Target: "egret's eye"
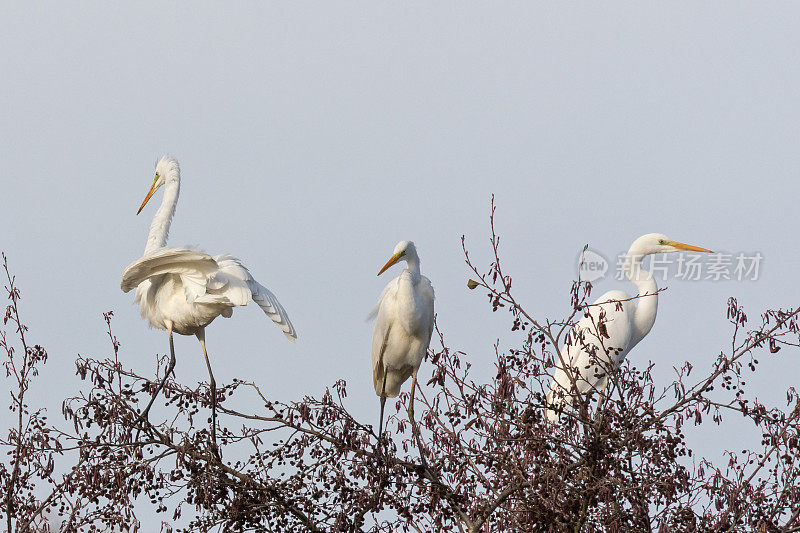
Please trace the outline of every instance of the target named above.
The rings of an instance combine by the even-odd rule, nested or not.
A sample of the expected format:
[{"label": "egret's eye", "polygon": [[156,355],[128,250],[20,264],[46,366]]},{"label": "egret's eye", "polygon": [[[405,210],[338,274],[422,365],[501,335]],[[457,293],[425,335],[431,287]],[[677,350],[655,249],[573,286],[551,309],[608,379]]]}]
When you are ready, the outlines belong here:
[{"label": "egret's eye", "polygon": [[667,241],[663,239],[660,239],[659,242],[660,245],[666,245],[667,243]]},{"label": "egret's eye", "polygon": [[158,180],[160,176],[158,172],[156,172],[155,175],[154,181],[157,181]]}]

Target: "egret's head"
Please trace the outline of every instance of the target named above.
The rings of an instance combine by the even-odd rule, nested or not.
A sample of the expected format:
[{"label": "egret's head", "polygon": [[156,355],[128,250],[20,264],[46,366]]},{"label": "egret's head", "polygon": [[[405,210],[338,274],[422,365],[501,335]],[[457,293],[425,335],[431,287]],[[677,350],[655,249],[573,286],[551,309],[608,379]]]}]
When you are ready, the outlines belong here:
[{"label": "egret's head", "polygon": [[151,187],[137,212],[137,216],[149,201],[155,192],[169,180],[177,180],[179,176],[179,168],[178,161],[171,156],[165,155],[157,162],[155,172],[154,180]]},{"label": "egret's head", "polygon": [[395,248],[393,254],[387,262],[378,273],[378,276],[400,260],[405,260],[407,261],[411,258],[416,259],[418,258],[416,249],[414,243],[411,241],[400,241]]},{"label": "egret's head", "polygon": [[696,246],[683,243],[672,240],[664,234],[653,233],[641,236],[632,244],[631,249],[638,255],[646,255],[658,253],[663,253],[683,251],[690,251],[712,253],[710,250]]}]

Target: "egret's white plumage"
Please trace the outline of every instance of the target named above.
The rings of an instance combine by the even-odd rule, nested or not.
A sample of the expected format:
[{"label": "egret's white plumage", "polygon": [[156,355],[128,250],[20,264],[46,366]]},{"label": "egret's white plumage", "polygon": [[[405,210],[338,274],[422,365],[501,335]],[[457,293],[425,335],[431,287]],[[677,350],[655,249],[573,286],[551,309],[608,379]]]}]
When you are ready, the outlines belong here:
[{"label": "egret's white plumage", "polygon": [[632,348],[648,334],[655,322],[658,304],[658,287],[651,273],[642,268],[642,259],[649,254],[684,251],[711,252],[706,249],[673,241],[661,234],[646,234],[635,240],[627,253],[624,265],[625,276],[638,288],[637,297],[632,297],[623,291],[613,290],[602,295],[590,306],[569,335],[561,352],[547,398],[547,418],[551,421],[558,420],[560,412],[565,406],[570,404],[575,393],[581,396],[598,389],[603,391],[608,381],[608,373],[619,366]]},{"label": "egret's white plumage", "polygon": [[208,325],[219,315],[229,319],[235,306],[244,306],[252,301],[258,304],[292,343],[296,338],[296,332],[285,310],[271,291],[258,283],[239,260],[229,255],[220,255],[213,257],[201,251],[177,248],[162,248],[130,265],[123,274],[122,291],[127,292],[136,287],[135,302],[139,304],[141,316],[154,327],[166,330],[171,321],[175,333],[191,335]]},{"label": "egret's white plumage", "polygon": [[400,260],[405,261],[407,266],[399,276],[388,283],[381,295],[378,304],[371,314],[377,317],[373,335],[372,354],[373,382],[376,394],[381,397],[381,422],[378,429],[382,426],[383,405],[386,398],[398,396],[402,385],[408,378],[413,376],[411,404],[416,383],[416,373],[427,351],[433,330],[434,312],[434,291],[430,280],[420,273],[420,262],[414,243],[409,241],[401,241],[395,248],[392,256],[380,271],[378,275]]},{"label": "egret's white plumage", "polygon": [[286,312],[273,294],[257,282],[241,262],[229,255],[211,256],[199,250],[187,248],[165,248],[169,230],[178,200],[180,188],[180,169],[176,159],[166,156],[157,163],[154,182],[140,210],[161,186],[165,188],[162,204],[153,218],[143,257],[128,266],[123,273],[121,287],[124,293],[136,288],[135,302],[139,304],[142,317],[155,328],[167,330],[171,322],[173,332],[185,335],[192,335],[209,324],[219,315],[230,317],[234,306],[243,306],[254,300],[293,343],[296,338],[296,332]]},{"label": "egret's white plumage", "polygon": [[[154,181],[139,210],[140,213],[157,189],[164,187],[163,200],[153,219],[143,257],[128,266],[123,273],[121,287],[125,293],[136,288],[135,301],[139,306],[141,315],[152,327],[169,331],[171,354],[170,370],[174,365],[173,332],[184,335],[196,335],[202,344],[210,376],[213,394],[214,382],[205,348],[204,330],[217,316],[230,317],[235,306],[243,306],[253,301],[268,315],[290,341],[294,342],[297,334],[286,312],[273,293],[257,282],[239,260],[229,255],[212,256],[202,251],[189,248],[167,248],[166,244],[180,189],[180,172],[178,161],[165,155],[157,164]],[[163,380],[157,391],[156,396],[163,385]],[[149,404],[143,415],[149,410]]]}]

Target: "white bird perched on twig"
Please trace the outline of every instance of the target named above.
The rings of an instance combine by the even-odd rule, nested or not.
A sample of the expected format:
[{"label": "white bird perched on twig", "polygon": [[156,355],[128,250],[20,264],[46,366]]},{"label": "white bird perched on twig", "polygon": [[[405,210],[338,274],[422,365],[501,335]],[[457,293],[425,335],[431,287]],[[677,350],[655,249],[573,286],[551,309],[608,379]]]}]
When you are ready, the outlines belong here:
[{"label": "white bird perched on twig", "polygon": [[381,436],[385,401],[387,397],[398,397],[402,385],[409,377],[413,378],[408,410],[413,424],[413,409],[414,395],[417,384],[417,371],[427,351],[433,330],[434,314],[434,291],[430,280],[420,273],[420,262],[414,242],[402,241],[397,244],[391,257],[378,273],[378,276],[400,260],[405,261],[407,266],[398,277],[389,282],[383,291],[377,305],[369,317],[377,316],[372,344],[373,385],[381,403],[378,437]]},{"label": "white bird perched on twig", "polygon": [[604,392],[608,382],[608,373],[619,366],[632,348],[648,334],[655,322],[658,303],[658,287],[651,273],[641,267],[644,256],[657,253],[691,251],[711,253],[707,249],[673,241],[662,234],[648,234],[640,237],[633,242],[625,258],[624,269],[627,278],[639,288],[637,296],[633,297],[620,290],[613,290],[604,294],[588,307],[585,315],[575,326],[561,351],[547,399],[546,415],[551,422],[557,421],[565,405],[569,405],[575,392],[579,398],[596,389]]},{"label": "white bird perched on twig", "polygon": [[210,377],[212,412],[212,437],[215,443],[216,419],[216,386],[205,345],[205,328],[219,315],[228,318],[232,316],[233,307],[246,305],[251,301],[257,303],[293,343],[298,336],[286,312],[273,293],[256,281],[242,263],[229,255],[211,256],[199,250],[165,247],[179,195],[180,185],[180,170],[177,160],[165,155],[157,164],[153,183],[137,213],[138,215],[156,191],[164,185],[165,191],[161,205],[153,218],[143,257],[128,266],[122,276],[121,289],[126,293],[135,288],[135,302],[139,304],[141,315],[152,327],[169,331],[170,363],[164,376],[146,408],[140,415],[134,426],[144,419],[175,365],[173,333],[196,336],[201,344]]}]

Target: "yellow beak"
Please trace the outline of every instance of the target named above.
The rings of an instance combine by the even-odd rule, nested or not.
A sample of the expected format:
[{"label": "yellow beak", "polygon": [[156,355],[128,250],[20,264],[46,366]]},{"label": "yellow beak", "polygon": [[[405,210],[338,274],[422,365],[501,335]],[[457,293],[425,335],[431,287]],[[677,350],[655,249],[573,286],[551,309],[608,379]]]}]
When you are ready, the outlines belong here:
[{"label": "yellow beak", "polygon": [[137,216],[139,214],[148,202],[154,193],[156,189],[156,186],[157,180],[154,180],[153,184],[150,189],[143,201],[137,212]]},{"label": "yellow beak", "polygon": [[678,242],[673,242],[669,243],[676,248],[681,250],[701,252],[708,253],[713,253],[712,251],[704,248]]},{"label": "yellow beak", "polygon": [[392,255],[390,259],[387,262],[380,270],[377,275],[379,276],[385,271],[393,265],[402,257],[402,253],[397,253]]}]

